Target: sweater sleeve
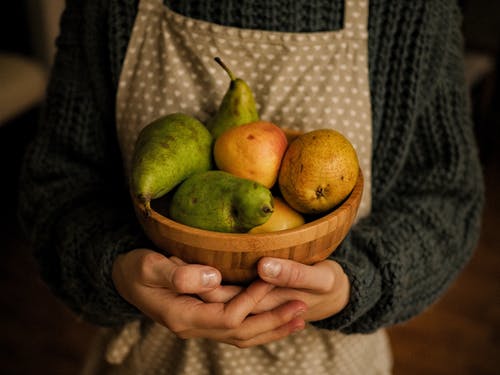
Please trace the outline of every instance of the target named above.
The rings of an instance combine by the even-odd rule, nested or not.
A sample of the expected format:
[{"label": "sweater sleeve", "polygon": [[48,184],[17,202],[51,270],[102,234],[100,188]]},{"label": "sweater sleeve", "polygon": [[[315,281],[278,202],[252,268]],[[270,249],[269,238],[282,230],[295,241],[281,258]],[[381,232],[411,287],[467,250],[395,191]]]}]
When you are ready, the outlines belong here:
[{"label": "sweater sleeve", "polygon": [[[421,51],[421,59],[413,71],[407,67],[414,61],[407,55],[402,58],[405,62],[393,71],[401,70],[406,74],[416,74],[421,83],[412,86],[410,78],[402,78],[394,96],[385,91],[389,100],[398,101],[399,111],[386,104],[386,115],[374,151],[372,214],[353,227],[349,236],[333,254],[333,258],[342,264],[351,282],[351,297],[347,307],[339,315],[314,323],[320,327],[340,330],[346,333],[364,333],[406,320],[418,314],[437,300],[465,265],[477,244],[483,200],[483,184],[480,165],[470,117],[467,92],[463,77],[461,38],[457,13],[443,17],[442,27],[436,35],[433,29],[421,36],[424,42],[412,46]],[[402,124],[411,130],[402,133]],[[420,31],[413,29],[414,36]]]},{"label": "sweater sleeve", "polygon": [[83,1],[69,1],[61,22],[61,33],[57,41],[58,50],[37,135],[26,154],[21,179],[19,216],[23,227],[33,245],[35,254],[40,266],[42,276],[54,293],[83,318],[95,323],[105,325],[119,324],[139,316],[139,312],[119,296],[114,287],[110,273],[116,255],[134,248],[148,245],[135,219],[128,195],[114,129],[114,99],[107,51],[101,47],[106,43],[89,40],[89,35],[105,40],[105,32],[89,32],[90,24],[84,22],[86,12],[92,11],[95,24],[105,29],[105,1],[89,3],[102,5],[89,10]]}]

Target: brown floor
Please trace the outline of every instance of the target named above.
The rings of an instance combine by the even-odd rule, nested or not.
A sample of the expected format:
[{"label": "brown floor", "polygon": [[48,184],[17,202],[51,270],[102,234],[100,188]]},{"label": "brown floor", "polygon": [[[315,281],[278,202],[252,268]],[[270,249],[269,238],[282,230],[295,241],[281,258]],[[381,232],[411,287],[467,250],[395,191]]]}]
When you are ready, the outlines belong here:
[{"label": "brown floor", "polygon": [[[442,299],[421,315],[406,323],[389,329],[395,357],[395,375],[459,375],[463,374],[478,375],[500,374],[498,359],[500,352],[500,250],[500,151],[490,158],[485,168],[487,188],[487,201],[480,243],[470,262]],[[49,293],[47,288],[38,277],[35,264],[30,255],[30,249],[22,237],[13,219],[13,202],[10,190],[1,189],[2,214],[0,218],[0,374],[76,374],[95,328],[79,319]],[[11,129],[1,129],[0,140],[7,140],[11,135]]]}]

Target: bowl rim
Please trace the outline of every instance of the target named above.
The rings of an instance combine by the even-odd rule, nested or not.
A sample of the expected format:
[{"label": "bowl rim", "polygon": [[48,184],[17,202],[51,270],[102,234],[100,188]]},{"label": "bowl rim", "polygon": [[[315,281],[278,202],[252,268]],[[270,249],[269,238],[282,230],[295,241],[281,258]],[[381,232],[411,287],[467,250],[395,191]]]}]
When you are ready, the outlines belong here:
[{"label": "bowl rim", "polygon": [[[324,232],[325,236],[331,227],[331,220],[337,217],[345,211],[351,208],[354,203],[358,205],[363,191],[364,177],[360,168],[354,188],[344,201],[329,213],[321,217],[297,227],[283,230],[265,233],[236,233],[218,232],[189,226],[175,221],[167,217],[152,209],[150,215],[146,219],[166,227],[172,232],[179,236],[184,235],[192,237],[203,237],[209,240],[229,241],[234,240],[234,242],[228,250],[240,251],[246,247],[241,247],[236,244],[242,242],[247,243],[253,241],[261,242],[271,238],[285,242],[297,244],[297,234],[308,232],[313,228],[319,232]],[[146,216],[140,205],[138,200],[132,193],[132,198],[137,209],[141,211],[139,214]],[[299,236],[304,238],[303,242],[309,242],[307,236]]]}]

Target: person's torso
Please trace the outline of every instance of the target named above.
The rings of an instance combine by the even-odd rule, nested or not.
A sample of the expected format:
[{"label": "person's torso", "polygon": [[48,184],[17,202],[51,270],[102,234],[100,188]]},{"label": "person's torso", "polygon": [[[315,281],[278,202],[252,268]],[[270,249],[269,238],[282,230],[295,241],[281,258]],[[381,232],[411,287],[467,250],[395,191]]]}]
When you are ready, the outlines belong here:
[{"label": "person's torso", "polygon": [[[121,75],[116,107],[117,129],[126,169],[128,173],[135,142],[141,129],[153,120],[170,113],[182,112],[205,122],[213,115],[229,85],[227,74],[214,61],[215,56],[221,57],[233,70],[236,75],[246,80],[254,93],[260,118],[274,123],[286,130],[305,132],[322,128],[336,129],[350,139],[356,149],[365,179],[365,186],[359,216],[366,216],[370,212],[371,186],[371,150],[372,132],[370,96],[367,61],[367,32],[368,2],[364,0],[347,0],[341,30],[303,33],[274,31],[228,26],[184,16],[164,6],[161,0],[142,0]],[[257,368],[251,361],[266,363],[269,371],[278,366],[295,371],[298,364],[308,364],[308,370],[328,373],[332,369],[348,365],[340,347],[351,346],[350,355],[364,350],[376,342],[382,346],[372,352],[386,353],[383,333],[367,336],[347,336],[336,332],[316,329],[311,326],[302,332],[279,342],[243,351],[236,350],[227,345],[206,340],[190,340],[182,345],[165,327],[156,326],[140,342],[129,359],[140,353],[148,352],[148,362],[154,362],[153,367],[175,366],[175,373],[188,373],[201,363],[209,368],[217,362],[222,374],[241,365],[249,366],[250,373]],[[190,363],[180,368],[173,358],[183,358]],[[365,360],[358,359],[355,366],[364,366]],[[312,345],[315,350],[311,358],[308,350]],[[115,347],[120,348],[119,340]]]}]

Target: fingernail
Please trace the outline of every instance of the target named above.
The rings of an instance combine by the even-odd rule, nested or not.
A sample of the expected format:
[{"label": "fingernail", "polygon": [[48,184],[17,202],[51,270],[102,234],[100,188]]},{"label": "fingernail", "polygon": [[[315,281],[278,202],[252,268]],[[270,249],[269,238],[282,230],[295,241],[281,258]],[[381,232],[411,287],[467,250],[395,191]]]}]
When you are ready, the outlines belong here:
[{"label": "fingernail", "polygon": [[265,276],[274,278],[278,276],[280,274],[282,267],[280,263],[276,261],[272,260],[269,260],[263,263],[262,269]]},{"label": "fingernail", "polygon": [[216,271],[212,270],[207,270],[202,272],[202,285],[205,287],[212,287],[217,285],[218,281],[218,275]]},{"label": "fingernail", "polygon": [[296,312],[294,316],[296,318],[300,317],[305,313],[305,309],[301,309],[297,311]]}]

